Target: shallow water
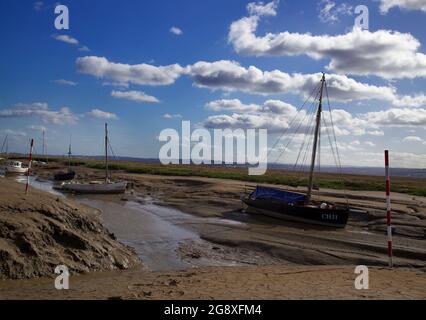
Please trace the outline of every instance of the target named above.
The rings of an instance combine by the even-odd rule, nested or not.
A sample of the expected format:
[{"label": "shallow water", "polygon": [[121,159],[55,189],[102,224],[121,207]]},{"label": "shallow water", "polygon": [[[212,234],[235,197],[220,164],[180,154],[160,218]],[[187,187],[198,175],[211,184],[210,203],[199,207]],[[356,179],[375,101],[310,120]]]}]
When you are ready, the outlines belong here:
[{"label": "shallow water", "polygon": [[147,269],[154,271],[176,270],[188,268],[190,266],[181,260],[176,252],[179,242],[187,240],[199,240],[198,234],[181,228],[151,212],[143,209],[143,207],[130,201],[123,204],[113,202],[85,196],[86,197],[76,197],[76,200],[81,203],[98,209],[102,211],[102,222],[109,230],[115,234],[119,241],[134,248]]},{"label": "shallow water", "polygon": [[[52,194],[60,196],[64,196],[64,194],[59,192],[53,188],[54,184],[50,181],[38,179],[38,178],[34,176],[30,176],[29,179],[30,187],[29,192],[31,192],[31,187],[44,191],[48,192]],[[27,182],[27,177],[23,175],[19,175],[15,177],[15,180],[20,183],[26,184]]]},{"label": "shallow water", "polygon": [[[101,219],[104,226],[109,230],[114,233],[118,240],[134,249],[143,262],[144,268],[151,271],[181,270],[192,266],[181,259],[176,250],[180,243],[187,241],[202,241],[194,225],[199,224],[209,224],[225,226],[245,225],[237,221],[215,218],[201,218],[167,207],[154,204],[151,198],[137,198],[133,201],[122,201],[118,196],[100,195],[68,195],[71,199],[102,211]],[[64,196],[63,194],[53,189],[53,182],[45,180],[38,180],[34,177],[30,177],[30,186],[56,195]],[[15,179],[21,183],[26,183],[26,177],[22,176]],[[215,265],[216,261],[203,261],[208,265]]]}]

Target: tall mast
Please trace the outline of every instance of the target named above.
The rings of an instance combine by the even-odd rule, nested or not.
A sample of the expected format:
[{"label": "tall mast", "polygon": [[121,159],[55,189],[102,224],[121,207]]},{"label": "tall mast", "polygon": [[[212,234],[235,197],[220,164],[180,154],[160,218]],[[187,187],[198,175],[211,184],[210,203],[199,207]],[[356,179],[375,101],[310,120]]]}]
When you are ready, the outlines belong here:
[{"label": "tall mast", "polygon": [[45,130],[43,130],[42,133],[42,156],[44,157],[46,155],[45,152]]},{"label": "tall mast", "polygon": [[105,176],[105,181],[107,184],[109,179],[108,174],[108,130],[107,123],[105,123],[105,163],[106,173],[105,171],[106,177]]},{"label": "tall mast", "polygon": [[5,154],[6,156],[8,152],[7,148],[8,149],[7,143],[8,139],[8,135],[6,135],[3,141],[3,143],[1,148],[1,152],[2,154],[5,148]]},{"label": "tall mast", "polygon": [[71,154],[72,156],[71,149],[71,138],[72,136],[70,135],[69,149],[68,154],[68,171],[70,171],[71,167]]},{"label": "tall mast", "polygon": [[320,129],[322,110],[322,106],[323,94],[325,82],[325,74],[323,73],[321,84],[320,95],[319,100],[319,104],[316,117],[316,124],[315,131],[313,148],[311,164],[310,170],[309,181],[307,197],[307,201],[308,203],[311,199],[313,187],[313,178],[316,160],[317,150],[319,137],[320,133]]}]

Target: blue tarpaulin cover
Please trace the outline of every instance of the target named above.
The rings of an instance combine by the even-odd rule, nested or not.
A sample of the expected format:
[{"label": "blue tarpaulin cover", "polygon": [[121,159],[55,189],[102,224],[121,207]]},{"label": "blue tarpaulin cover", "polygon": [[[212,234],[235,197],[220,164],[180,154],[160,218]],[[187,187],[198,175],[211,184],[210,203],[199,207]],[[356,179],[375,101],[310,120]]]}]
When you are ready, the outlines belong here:
[{"label": "blue tarpaulin cover", "polygon": [[268,199],[282,201],[289,203],[295,203],[300,201],[304,201],[306,198],[306,196],[302,194],[285,191],[277,189],[264,187],[259,187],[259,185],[253,193],[252,192],[252,196],[256,199]]}]

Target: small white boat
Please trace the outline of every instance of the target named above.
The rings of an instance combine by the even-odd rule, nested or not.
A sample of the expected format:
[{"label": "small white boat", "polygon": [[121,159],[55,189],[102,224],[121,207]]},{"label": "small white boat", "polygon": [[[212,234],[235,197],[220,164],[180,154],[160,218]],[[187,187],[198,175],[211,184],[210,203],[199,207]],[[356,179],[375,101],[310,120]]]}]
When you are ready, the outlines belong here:
[{"label": "small white boat", "polygon": [[42,161],[32,161],[32,164],[38,166],[46,166],[47,164],[46,162]]},{"label": "small white boat", "polygon": [[64,182],[57,187],[57,189],[64,191],[83,194],[116,194],[125,193],[127,185],[127,181],[120,181],[114,182],[110,181],[110,178],[108,166],[108,149],[109,145],[108,132],[108,128],[106,123],[105,125],[105,180],[103,181],[85,183],[76,181]]},{"label": "small white boat", "polygon": [[5,173],[20,174],[22,174],[27,173],[28,169],[28,167],[25,167],[22,162],[18,161],[10,160],[8,160],[3,162],[0,168],[1,169],[5,171]]},{"label": "small white boat", "polygon": [[85,194],[117,194],[124,193],[126,189],[127,185],[127,181],[120,181],[118,182],[92,182],[88,183],[70,182],[65,182],[60,185],[58,189],[65,191],[76,193]]}]

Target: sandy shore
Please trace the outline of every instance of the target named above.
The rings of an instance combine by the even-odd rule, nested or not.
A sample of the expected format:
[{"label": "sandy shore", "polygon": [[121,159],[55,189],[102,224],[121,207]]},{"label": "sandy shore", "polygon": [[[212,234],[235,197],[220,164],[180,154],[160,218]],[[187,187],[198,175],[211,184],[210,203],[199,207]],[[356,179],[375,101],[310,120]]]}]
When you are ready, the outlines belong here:
[{"label": "sandy shore", "polygon": [[70,278],[70,290],[62,291],[56,290],[53,285],[53,279],[6,281],[0,281],[0,299],[7,299],[156,299],[168,299],[172,300],[195,299],[328,299],[426,299],[426,274],[422,271],[398,269],[394,270],[388,270],[381,268],[370,268],[370,281],[368,290],[356,290],[354,284],[355,276],[353,267],[331,266],[294,267],[272,266],[268,267],[209,267],[178,272],[146,272],[139,269],[116,272],[93,273]]},{"label": "sandy shore", "polygon": [[[0,298],[97,299],[115,298],[132,299],[267,299],[360,299],[364,298],[383,299],[425,299],[426,235],[426,199],[402,194],[393,194],[395,237],[395,270],[389,270],[379,267],[387,265],[385,225],[384,194],[376,192],[350,192],[348,201],[362,211],[352,214],[347,227],[343,231],[291,223],[245,213],[240,200],[241,195],[253,185],[238,181],[191,177],[170,177],[117,173],[113,177],[127,180],[132,183],[129,192],[125,196],[108,197],[108,200],[120,205],[130,202],[143,205],[149,202],[165,208],[171,207],[190,215],[193,219],[183,218],[179,215],[168,219],[178,227],[197,234],[198,240],[185,239],[179,242],[175,250],[180,259],[187,264],[186,271],[167,271],[153,272],[140,268],[125,271],[92,273],[85,275],[73,276],[71,290],[59,293],[53,287],[53,280],[49,278],[0,282]],[[354,289],[354,267],[360,264],[370,265],[370,291],[359,291]],[[323,190],[321,196],[335,202],[342,203],[345,199],[341,191]],[[85,179],[95,179],[103,174],[99,171],[78,167],[77,174]],[[128,233],[129,229],[119,221],[109,220],[110,227]],[[44,170],[37,170],[41,177],[48,178],[50,173]]]}]

